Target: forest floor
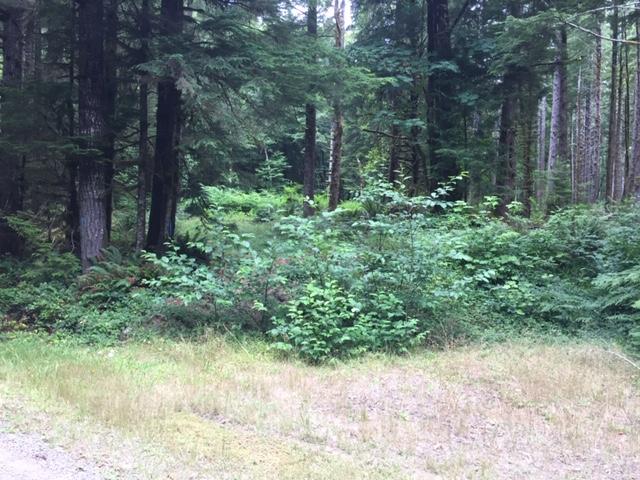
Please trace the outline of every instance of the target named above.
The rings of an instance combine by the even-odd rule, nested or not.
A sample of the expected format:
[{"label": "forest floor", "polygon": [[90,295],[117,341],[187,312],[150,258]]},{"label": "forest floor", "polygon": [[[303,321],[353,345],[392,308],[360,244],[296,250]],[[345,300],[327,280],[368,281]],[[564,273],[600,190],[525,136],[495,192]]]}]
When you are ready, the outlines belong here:
[{"label": "forest floor", "polygon": [[26,334],[0,344],[0,479],[36,480],[152,479],[294,479],[395,478],[428,479],[480,478],[495,479],[638,479],[640,470],[640,372],[614,353],[612,345],[583,342],[537,343],[523,342],[420,353],[401,358],[378,356],[318,368],[274,357],[261,342],[231,343],[214,336],[200,342],[151,341],[98,350],[66,342],[51,343]]}]

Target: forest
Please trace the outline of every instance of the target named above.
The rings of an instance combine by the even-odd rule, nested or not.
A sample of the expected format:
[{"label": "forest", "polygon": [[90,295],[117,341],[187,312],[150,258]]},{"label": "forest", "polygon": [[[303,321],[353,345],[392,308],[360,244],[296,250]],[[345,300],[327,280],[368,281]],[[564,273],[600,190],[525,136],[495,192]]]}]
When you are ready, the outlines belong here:
[{"label": "forest", "polygon": [[[80,414],[101,437],[108,427],[138,444],[128,452],[112,447],[110,466],[130,462],[132,470],[101,471],[95,464],[78,467],[93,478],[345,478],[418,478],[633,478],[640,469],[640,402],[637,396],[640,342],[640,1],[613,0],[0,0],[0,450],[19,441],[2,434],[5,425],[32,432],[44,427],[16,417],[13,411],[45,412],[51,422],[65,421],[64,443],[78,445],[70,427]],[[0,455],[0,480],[25,473]],[[428,417],[429,402],[452,415],[449,421]],[[159,449],[143,470],[138,463],[150,442]],[[267,436],[287,439],[276,453]],[[503,450],[486,438],[508,438]],[[86,459],[100,455],[82,442]]]}]

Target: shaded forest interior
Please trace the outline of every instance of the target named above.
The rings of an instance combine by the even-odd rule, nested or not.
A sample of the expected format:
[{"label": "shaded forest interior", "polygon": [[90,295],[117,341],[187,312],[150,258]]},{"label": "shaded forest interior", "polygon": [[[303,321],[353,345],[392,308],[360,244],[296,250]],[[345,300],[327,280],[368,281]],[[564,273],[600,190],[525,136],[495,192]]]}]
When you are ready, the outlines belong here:
[{"label": "shaded forest interior", "polygon": [[[591,302],[608,288],[629,288],[620,298],[598,306],[625,323],[617,330],[626,335],[636,327],[635,293],[638,280],[634,233],[626,230],[640,195],[640,5],[639,1],[390,0],[289,0],[0,0],[2,67],[0,126],[0,248],[6,267],[3,282],[8,290],[27,282],[37,290],[42,283],[75,286],[70,297],[109,288],[88,302],[122,302],[133,290],[147,288],[185,305],[194,302],[216,320],[230,306],[247,314],[241,324],[289,338],[273,318],[297,319],[296,299],[305,303],[300,323],[319,297],[329,302],[348,290],[361,291],[332,309],[372,308],[367,323],[388,322],[402,335],[421,341],[429,330],[420,324],[473,285],[481,295],[468,302],[490,312],[497,301],[508,315],[536,317],[534,297],[560,277],[568,282],[575,264]],[[28,315],[8,293],[1,307],[11,321],[43,322],[48,330],[64,323],[62,311],[46,317],[36,305]],[[549,317],[563,328],[586,321],[579,296],[567,282],[568,296]],[[438,248],[433,231],[444,237],[441,265],[419,262],[420,248]],[[295,262],[310,244],[316,266]],[[530,260],[541,276],[520,284]],[[417,281],[423,289],[419,299],[401,293]],[[366,349],[394,346],[397,339],[368,343]],[[540,251],[534,247],[536,235],[548,235]],[[501,297],[509,288],[523,294],[517,299]],[[568,251],[557,242],[585,241]],[[371,284],[350,284],[356,274]],[[626,280],[606,276],[625,272]]]}]

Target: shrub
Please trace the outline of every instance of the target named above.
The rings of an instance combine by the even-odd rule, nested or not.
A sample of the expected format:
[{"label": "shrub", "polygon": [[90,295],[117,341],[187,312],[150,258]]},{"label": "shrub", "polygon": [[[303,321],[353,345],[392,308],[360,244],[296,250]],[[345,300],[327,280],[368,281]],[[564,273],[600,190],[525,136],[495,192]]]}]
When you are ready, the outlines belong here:
[{"label": "shrub", "polygon": [[380,350],[402,352],[423,339],[426,333],[419,333],[418,320],[407,318],[402,304],[395,296],[388,294],[374,294],[370,300],[371,310],[367,311],[354,297],[339,287],[335,281],[329,281],[323,287],[314,282],[307,284],[302,295],[288,303],[286,317],[273,319],[275,326],[269,333],[278,340],[274,347],[284,351],[293,350],[307,360],[314,362],[324,361],[333,357],[352,355],[363,352]]}]

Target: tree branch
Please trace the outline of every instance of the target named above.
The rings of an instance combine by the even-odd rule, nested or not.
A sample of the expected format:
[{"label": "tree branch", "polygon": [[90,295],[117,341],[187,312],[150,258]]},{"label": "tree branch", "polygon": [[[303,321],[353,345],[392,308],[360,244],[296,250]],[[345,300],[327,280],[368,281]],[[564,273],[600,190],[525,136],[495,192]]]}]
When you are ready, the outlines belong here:
[{"label": "tree branch", "polygon": [[454,21],[449,29],[449,34],[451,34],[458,24],[466,12],[466,11],[469,7],[471,3],[471,0],[466,0],[464,4],[461,8],[459,12]]},{"label": "tree branch", "polygon": [[603,40],[625,44],[636,45],[640,45],[640,42],[633,40],[627,40],[618,38],[614,38],[605,36],[581,26],[564,19],[561,19],[562,23],[594,36]]}]

